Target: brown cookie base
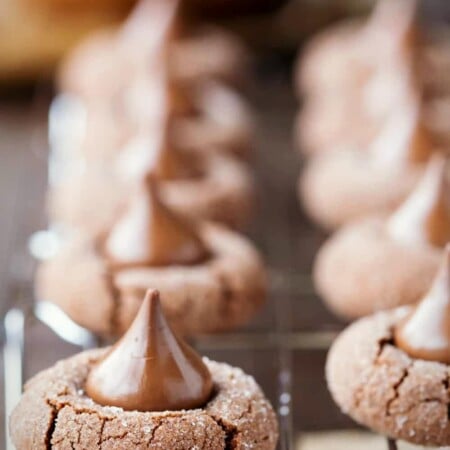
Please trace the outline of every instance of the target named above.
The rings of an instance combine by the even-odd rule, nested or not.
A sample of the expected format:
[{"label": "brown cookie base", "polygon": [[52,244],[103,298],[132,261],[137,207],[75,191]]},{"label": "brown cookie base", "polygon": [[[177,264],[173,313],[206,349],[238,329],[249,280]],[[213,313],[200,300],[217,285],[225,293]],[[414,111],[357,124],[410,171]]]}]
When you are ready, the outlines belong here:
[{"label": "brown cookie base", "polygon": [[206,80],[196,86],[194,96],[200,115],[193,117],[181,117],[175,122],[174,133],[174,141],[179,147],[204,153],[217,152],[230,154],[247,159],[253,149],[254,143],[254,127],[252,111],[242,96],[235,90],[224,84]]},{"label": "brown cookie base", "polygon": [[[254,145],[254,128],[252,112],[244,98],[232,88],[216,81],[206,80],[189,88],[196,115],[179,116],[173,125],[173,141],[176,148],[197,152],[205,157],[214,152],[234,155],[245,159],[249,157]],[[153,123],[157,118],[157,105],[142,106],[143,98],[156,94],[146,91],[157,87],[146,87],[147,80],[133,82],[129,82],[127,98],[131,97],[122,108],[114,107],[113,98],[99,99],[95,96],[86,99],[75,95],[62,95],[56,98],[55,102],[65,100],[63,113],[71,120],[79,120],[83,125],[83,136],[73,144],[75,156],[82,156],[89,163],[114,164],[114,160],[138,133],[141,123]],[[61,147],[67,147],[68,136],[74,131],[73,126],[62,121],[58,125],[57,133],[61,136]]]},{"label": "brown cookie base", "polygon": [[274,450],[278,439],[278,427],[273,409],[252,377],[245,374],[240,369],[205,359],[215,386],[215,396],[202,408],[183,411],[149,412],[125,411],[119,408],[105,407],[96,404],[84,394],[83,387],[90,368],[105,353],[104,349],[85,352],[61,362],[34,377],[26,384],[24,395],[10,418],[10,433],[17,450],[75,449],[80,450],[146,449],[197,450],[239,449],[254,448],[260,450]]},{"label": "brown cookie base", "polygon": [[[255,189],[253,176],[245,164],[231,157],[215,154],[207,158],[202,167],[203,175],[198,178],[165,181],[158,184],[162,201],[175,211],[191,220],[209,220],[224,223],[234,228],[243,228],[248,223],[253,212]],[[51,221],[83,232],[94,237],[107,233],[126,205],[131,195],[135,193],[135,181],[123,182],[110,168],[100,164],[92,164],[83,172],[73,171],[59,184],[51,189],[48,195],[48,208]]]},{"label": "brown cookie base", "polygon": [[332,153],[338,149],[347,148],[353,148],[364,151],[369,143],[373,139],[380,128],[382,121],[368,115],[367,111],[363,109],[361,104],[335,94],[328,97],[314,97],[305,101],[295,120],[294,134],[298,149],[303,154],[310,156]]},{"label": "brown cookie base", "polygon": [[450,446],[450,419],[448,413],[450,409],[450,366],[443,364],[413,359],[393,344],[393,326],[411,310],[406,307],[362,319],[348,327],[337,339],[330,350],[326,367],[326,376],[330,390],[336,402],[344,412],[360,423],[390,437],[428,446]]},{"label": "brown cookie base", "polygon": [[361,221],[343,228],[335,233],[318,252],[314,267],[314,280],[317,291],[330,308],[337,314],[348,319],[360,317],[384,309],[389,309],[402,305],[415,303],[426,293],[438,269],[442,255],[441,249],[425,245],[414,246],[400,243],[390,238],[385,229],[384,220],[371,218]]},{"label": "brown cookie base", "polygon": [[172,71],[175,79],[183,83],[191,83],[206,79],[217,79],[232,85],[241,85],[248,81],[250,65],[250,53],[241,40],[234,34],[220,27],[209,25],[199,25],[189,38],[179,40],[172,46],[171,61]]},{"label": "brown cookie base", "polygon": [[423,172],[423,165],[406,167],[402,170],[390,170],[382,165],[371,161],[365,154],[354,152],[338,152],[312,158],[299,179],[299,192],[304,208],[315,221],[326,229],[333,229],[355,220],[369,215],[389,213],[399,206],[413,190]]},{"label": "brown cookie base", "polygon": [[348,48],[354,45],[355,34],[362,29],[363,22],[359,20],[348,20],[327,28],[313,37],[306,46],[299,57],[296,69],[295,80],[297,92],[309,95],[326,95],[329,89],[333,90],[337,85],[350,87],[354,86],[355,74],[349,70],[349,65],[353,64],[353,60],[348,53]]},{"label": "brown cookie base", "polygon": [[[348,69],[357,61],[350,51],[364,25],[364,20],[344,20],[327,28],[313,37],[302,52],[298,59],[295,80],[297,91],[306,95],[325,96],[331,92],[354,87],[358,73]],[[450,94],[450,80],[448,76],[448,70],[450,66],[449,28],[444,26],[420,31],[422,40],[416,48],[417,68],[421,80],[427,93],[436,96]]]},{"label": "brown cookie base", "polygon": [[36,275],[37,298],[54,302],[79,324],[100,335],[121,335],[128,327],[135,316],[148,288],[155,288],[161,292],[161,299],[165,313],[172,326],[181,334],[189,335],[216,332],[234,328],[247,322],[258,310],[265,301],[266,293],[266,277],[263,264],[258,253],[248,240],[224,228],[214,225],[205,225],[201,230],[201,236],[212,253],[212,257],[204,263],[191,266],[150,267],[121,270],[111,274],[103,256],[90,241],[73,240],[66,245],[56,257],[40,266]]},{"label": "brown cookie base", "polygon": [[[360,39],[364,22],[359,20],[342,22],[329,28],[313,37],[298,59],[295,81],[299,96],[304,96],[303,107],[297,118],[295,135],[300,150],[308,155],[332,151],[342,144],[354,144],[364,147],[377,131],[381,123],[365,115],[357,95],[358,89],[370,75],[370,68],[364,59],[363,48],[355,49],[355,42]],[[425,30],[421,30],[421,40],[415,48],[416,67],[427,99],[425,106],[426,111],[430,99],[442,99],[450,94],[450,79],[448,75],[450,64],[450,48],[448,44],[448,30]],[[425,111],[425,122],[430,129],[437,144],[448,142],[448,127],[436,128],[434,118],[428,118]]]}]

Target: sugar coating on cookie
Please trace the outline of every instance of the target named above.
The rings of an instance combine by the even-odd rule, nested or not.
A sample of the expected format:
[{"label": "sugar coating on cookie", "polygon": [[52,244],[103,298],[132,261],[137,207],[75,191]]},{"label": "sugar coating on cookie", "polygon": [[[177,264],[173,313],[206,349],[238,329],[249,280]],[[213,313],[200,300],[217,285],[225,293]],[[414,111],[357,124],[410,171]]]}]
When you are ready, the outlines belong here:
[{"label": "sugar coating on cookie", "polygon": [[387,219],[369,218],[344,227],[329,239],[318,252],[314,267],[314,281],[319,294],[336,313],[348,318],[359,317],[381,309],[385,309],[416,302],[425,294],[439,266],[444,244],[450,240],[450,215],[448,183],[448,160],[442,156],[434,155],[429,163],[425,172],[416,188],[400,207]]},{"label": "sugar coating on cookie", "polygon": [[450,368],[448,364],[421,360],[412,358],[394,344],[393,328],[413,310],[409,306],[392,311],[379,313],[377,315],[361,319],[350,326],[336,340],[329,353],[326,368],[326,374],[328,385],[334,399],[343,411],[358,422],[382,434],[421,445],[432,446],[443,446],[450,445],[450,421],[448,415],[450,404],[450,392],[449,388]]},{"label": "sugar coating on cookie", "polygon": [[184,450],[195,448],[206,450],[226,449],[230,442],[236,448],[255,447],[262,450],[274,450],[277,442],[277,422],[273,410],[252,377],[244,374],[241,369],[203,359],[212,375],[216,394],[204,408],[186,411],[173,411],[157,413],[126,412],[122,409],[97,405],[84,393],[83,388],[88,373],[93,364],[104,355],[105,350],[96,350],[84,353],[59,363],[52,368],[40,373],[27,383],[23,397],[10,418],[10,430],[13,441],[18,450],[45,450],[51,445],[55,448],[79,444],[85,449],[117,449],[122,448],[153,449],[166,448]]},{"label": "sugar coating on cookie", "polygon": [[313,276],[316,289],[331,310],[340,316],[350,319],[370,314],[376,311],[416,302],[426,293],[439,266],[443,250],[430,246],[411,246],[396,242],[386,232],[384,219],[363,219],[336,232],[322,247],[316,257]]},{"label": "sugar coating on cookie", "polygon": [[175,336],[165,320],[161,310],[158,291],[149,291],[130,329],[112,348],[85,352],[60,362],[53,367],[40,373],[27,383],[24,394],[11,417],[9,430],[17,450],[59,448],[79,446],[86,450],[126,448],[217,449],[254,447],[269,450],[274,450],[278,439],[278,429],[274,411],[254,380],[239,369],[201,358],[191,347]]},{"label": "sugar coating on cookie", "polygon": [[260,255],[246,238],[217,225],[205,224],[199,228],[200,236],[211,253],[211,257],[202,263],[184,266],[178,265],[164,267],[137,267],[110,272],[106,260],[91,241],[82,239],[66,242],[55,257],[40,266],[36,275],[36,289],[38,298],[55,302],[76,322],[101,335],[120,335],[126,330],[134,317],[148,288],[156,288],[161,291],[165,313],[173,326],[180,332],[188,335],[230,329],[247,322],[264,303],[266,296],[266,274]]}]

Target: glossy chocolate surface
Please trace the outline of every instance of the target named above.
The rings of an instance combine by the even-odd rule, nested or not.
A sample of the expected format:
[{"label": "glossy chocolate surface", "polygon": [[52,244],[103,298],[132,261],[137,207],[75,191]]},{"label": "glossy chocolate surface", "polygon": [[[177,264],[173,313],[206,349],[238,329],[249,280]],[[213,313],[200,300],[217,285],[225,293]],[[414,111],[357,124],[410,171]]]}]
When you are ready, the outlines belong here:
[{"label": "glossy chocolate surface", "polygon": [[450,246],[447,246],[441,267],[428,294],[421,301],[410,316],[409,316],[395,329],[395,339],[397,346],[413,357],[415,358],[439,362],[446,364],[450,364]]},{"label": "glossy chocolate surface", "polygon": [[93,400],[101,405],[119,407],[127,410],[150,411],[158,411],[192,409],[204,406],[212,395],[213,385],[210,373],[199,355],[189,346],[174,335],[167,322],[162,311],[158,291],[149,290],[135,319],[128,331],[114,346],[103,360],[92,369],[87,379],[85,391]]},{"label": "glossy chocolate surface", "polygon": [[443,156],[435,155],[430,162],[419,184],[402,206],[392,215],[387,224],[387,228],[392,237],[406,244],[430,244],[437,247],[442,247],[450,241],[450,196],[448,170],[448,161]]},{"label": "glossy chocolate surface", "polygon": [[113,267],[119,268],[124,267],[155,266],[188,265],[199,263],[209,258],[209,253],[200,236],[196,231],[195,227],[174,213],[161,202],[154,179],[150,175],[144,181],[138,194],[134,196],[127,210],[123,216],[115,225],[105,242],[104,250]]}]

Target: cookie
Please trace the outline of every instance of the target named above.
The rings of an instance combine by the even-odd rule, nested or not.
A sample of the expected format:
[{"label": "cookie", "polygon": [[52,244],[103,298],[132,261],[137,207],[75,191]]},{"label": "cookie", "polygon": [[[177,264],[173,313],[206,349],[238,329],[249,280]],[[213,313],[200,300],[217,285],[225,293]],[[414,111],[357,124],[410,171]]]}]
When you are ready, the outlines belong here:
[{"label": "cookie", "polygon": [[[310,217],[323,228],[331,230],[358,219],[375,214],[388,214],[397,208],[408,196],[413,190],[423,172],[424,168],[423,164],[401,166],[400,161],[397,167],[391,167],[378,163],[372,156],[356,151],[339,151],[328,154],[315,156],[308,161],[305,169],[300,176],[298,188],[302,205]],[[391,152],[390,146],[385,149]]]},{"label": "cookie", "polygon": [[409,306],[392,311],[385,312],[359,320],[346,329],[337,339],[330,350],[326,367],[326,376],[329,388],[335,401],[343,411],[358,422],[392,438],[432,447],[450,446],[450,422],[448,416],[450,401],[449,381],[450,377],[450,367],[446,364],[412,358],[394,344],[393,328],[413,310]]},{"label": "cookie", "polygon": [[[247,166],[234,158],[216,153],[210,155],[201,162],[201,175],[192,177],[161,181],[160,186],[161,196],[167,205],[182,215],[194,220],[210,220],[224,223],[234,228],[244,228],[248,223],[252,215],[255,191],[254,180]],[[123,208],[129,197],[133,195],[135,185],[140,181],[140,175],[127,175],[123,178],[109,168],[99,164],[93,164],[79,171],[74,165],[72,170],[61,183],[53,187],[48,193],[48,213],[51,221],[69,228],[81,230],[87,234],[94,237],[105,232]],[[124,168],[125,163],[119,165]],[[144,139],[144,145],[148,142]],[[151,149],[147,152],[151,155]]]},{"label": "cookie", "polygon": [[264,267],[256,250],[245,238],[216,225],[203,225],[200,234],[212,256],[203,262],[191,265],[176,265],[157,267],[137,267],[110,272],[104,256],[92,242],[74,238],[71,242],[67,242],[56,257],[40,266],[36,275],[36,288],[37,298],[54,302],[79,324],[100,335],[120,335],[125,331],[133,319],[148,288],[156,288],[161,292],[164,310],[172,326],[180,333],[187,335],[216,332],[234,328],[247,322],[256,312],[264,302],[266,293],[266,277]]},{"label": "cookie", "polygon": [[[72,145],[74,156],[81,155],[87,161],[110,163],[134,136],[142,132],[142,124],[147,124],[146,129],[152,130],[166,106],[165,101],[160,92],[164,90],[155,80],[156,74],[153,80],[141,79],[131,81],[124,91],[122,104],[108,102],[84,101],[81,97],[61,95],[54,100],[55,108],[59,107],[58,113],[62,119],[52,124],[51,132],[65,137],[54,143],[54,148],[57,152],[62,148]],[[234,89],[213,81],[205,81],[190,88],[189,100],[194,113],[178,114],[173,123],[173,140],[177,147],[190,151],[208,154],[212,152],[227,153],[244,158],[248,158],[253,148],[254,132],[254,125],[249,105],[245,101]],[[74,143],[67,142],[75,132]]]},{"label": "cookie", "polygon": [[373,313],[379,310],[417,302],[428,289],[439,265],[442,254],[442,248],[426,245],[409,245],[395,240],[387,233],[384,219],[368,218],[345,227],[335,233],[318,252],[314,265],[314,282],[318,293],[332,311],[347,319],[352,319]]},{"label": "cookie", "polygon": [[10,420],[11,439],[18,450],[30,449],[34,450],[76,448],[85,450],[134,448],[139,449],[169,449],[186,450],[195,448],[204,450],[257,448],[263,450],[275,450],[278,432],[274,411],[254,380],[240,369],[205,359],[204,361],[212,376],[215,391],[213,397],[204,407],[190,410],[155,412],[125,411],[121,408],[104,406],[95,403],[83,392],[88,373],[94,364],[106,354],[106,349],[85,352],[58,363],[53,367],[37,375],[26,384],[24,393]]},{"label": "cookie", "polygon": [[360,53],[350,51],[355,43],[355,38],[362,30],[364,22],[356,20],[348,20],[329,27],[314,36],[304,47],[298,57],[295,72],[295,84],[298,95],[320,95],[330,89],[334,90],[335,86],[347,88],[353,88],[356,82],[365,80],[367,74],[365,70],[349,71],[349,67],[355,68],[355,63],[359,63]]}]

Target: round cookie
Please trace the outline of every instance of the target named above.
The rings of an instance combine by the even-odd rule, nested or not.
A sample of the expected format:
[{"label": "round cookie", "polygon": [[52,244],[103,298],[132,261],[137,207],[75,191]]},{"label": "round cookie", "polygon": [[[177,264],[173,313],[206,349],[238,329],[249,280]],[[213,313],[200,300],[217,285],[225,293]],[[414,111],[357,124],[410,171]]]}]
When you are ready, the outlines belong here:
[{"label": "round cookie", "polygon": [[406,167],[387,167],[383,164],[379,164],[373,161],[370,156],[356,151],[341,151],[324,155],[319,155],[309,160],[299,179],[298,189],[302,205],[310,217],[323,228],[331,230],[366,216],[376,214],[387,214],[399,206],[412,191],[416,185],[423,171],[423,165],[410,165]]},{"label": "round cookie", "polygon": [[300,95],[322,95],[323,92],[334,91],[336,86],[347,88],[354,87],[355,83],[366,79],[367,73],[364,67],[357,67],[363,70],[348,70],[349,67],[355,68],[355,64],[359,63],[360,54],[355,47],[355,37],[363,28],[363,22],[355,20],[349,20],[327,28],[313,37],[304,47],[298,57],[295,72],[295,83],[297,91]]},{"label": "round cookie", "polygon": [[[425,97],[423,108],[426,121],[439,144],[448,141],[448,129],[435,127],[435,117],[429,117],[428,102],[432,102],[447,92],[450,85],[446,69],[450,60],[448,49],[443,38],[438,36],[424,36],[415,21],[416,3],[407,1],[380,1],[367,22],[345,22],[329,29],[311,41],[298,65],[296,77],[298,88],[306,98],[302,110],[297,117],[295,137],[302,152],[309,154],[334,150],[337,144],[352,144],[364,149],[368,142],[379,129],[391,105],[395,106],[402,97],[397,78],[401,70],[409,69]],[[371,111],[373,107],[379,111],[374,115]],[[395,25],[400,17],[400,26]]]},{"label": "round cookie", "polygon": [[327,359],[326,371],[329,388],[335,400],[342,410],[361,423],[393,439],[401,439],[430,448],[450,444],[450,419],[448,415],[450,404],[449,388],[450,366],[450,245],[447,245],[439,268],[429,290],[424,294],[416,306],[399,308],[375,315],[358,321],[345,330],[332,346]]},{"label": "round cookie", "polygon": [[429,287],[438,267],[442,254],[442,249],[431,246],[412,246],[393,240],[386,230],[384,219],[369,218],[349,225],[339,230],[325,243],[316,256],[313,274],[315,287],[320,296],[334,313],[347,319],[352,319],[373,313],[379,310],[417,302]]},{"label": "round cookie", "polygon": [[352,147],[317,156],[309,160],[299,182],[299,193],[307,212],[323,227],[331,229],[368,215],[389,213],[399,206],[412,191],[425,169],[425,164],[435,150],[431,137],[423,125],[420,116],[420,102],[413,94],[411,98],[396,106],[379,133],[368,143],[364,152]]},{"label": "round cookie", "polygon": [[[187,218],[194,220],[211,220],[226,224],[234,228],[244,228],[252,216],[255,191],[254,180],[247,165],[229,156],[212,153],[200,161],[200,176],[164,180],[160,180],[160,192],[164,202],[171,208]],[[48,194],[48,208],[50,220],[65,227],[81,230],[85,233],[94,237],[105,232],[121,211],[133,192],[142,175],[132,168],[129,173],[122,172],[124,176],[100,164],[92,164],[87,167],[78,169],[72,164],[72,169],[62,181],[51,189]],[[127,165],[134,166],[134,162],[120,161],[121,172]],[[139,172],[146,166],[136,166]],[[147,153],[151,156],[151,147]],[[144,137],[143,144],[148,143]],[[143,145],[141,140],[137,145]]]},{"label": "round cookie", "polygon": [[368,218],[343,227],[328,240],[319,251],[314,266],[314,278],[316,289],[332,310],[346,318],[355,318],[379,310],[417,302],[427,290],[439,264],[444,247],[450,239],[450,212],[448,184],[448,167],[446,159],[436,154],[430,162],[419,184],[397,211],[388,218]]},{"label": "round cookie", "polygon": [[302,155],[311,156],[318,154],[328,154],[346,145],[353,146],[357,149],[364,150],[382,126],[380,121],[368,116],[367,112],[361,110],[356,99],[344,101],[340,98],[332,99],[328,97],[324,100],[320,99],[307,100],[302,106],[295,119],[294,130],[294,138],[298,149]]},{"label": "round cookie", "polygon": [[438,447],[450,445],[450,422],[448,418],[450,368],[448,364],[412,358],[394,344],[394,327],[413,310],[409,306],[392,311],[379,313],[377,315],[361,319],[350,326],[338,337],[330,350],[326,366],[326,376],[332,396],[343,412],[349,415],[356,421],[392,438],[400,439],[421,445]]},{"label": "round cookie", "polygon": [[274,411],[253,378],[243,373],[242,370],[201,358],[191,347],[174,335],[161,312],[158,292],[149,290],[136,318],[127,333],[111,348],[84,352],[61,362],[34,377],[25,387],[25,392],[10,418],[10,429],[13,442],[18,450],[57,448],[79,446],[86,450],[128,448],[147,449],[151,448],[190,449],[244,448],[251,446],[268,450],[274,450],[277,442],[278,432]]},{"label": "round cookie", "polygon": [[[162,294],[164,308],[170,322],[179,332],[188,335],[219,331],[236,327],[248,321],[264,302],[266,291],[266,277],[263,264],[258,253],[248,240],[233,232],[214,224],[199,224],[191,229],[162,204],[153,189],[144,195],[151,197],[136,197],[121,220],[115,222],[106,236],[96,240],[73,237],[65,242],[57,255],[40,266],[36,275],[37,298],[51,301],[59,305],[76,322],[98,334],[105,335],[122,334],[134,317],[148,288],[158,288]],[[110,250],[117,254],[118,264],[111,263]],[[185,255],[187,259],[178,260],[178,255]]]},{"label": "round cookie", "polygon": [[168,33],[172,33],[172,41],[168,49],[169,54],[171,75],[178,81],[191,82],[206,78],[215,78],[237,83],[246,78],[247,52],[237,38],[217,27],[198,25],[180,33],[177,28],[185,27],[176,0],[170,3],[144,0],[140,2],[124,24],[119,30],[104,30],[91,35],[71,52],[60,67],[58,78],[58,84],[61,91],[86,99],[110,97],[124,88],[131,76],[148,65],[159,39],[165,39]]},{"label": "round cookie", "polygon": [[[154,123],[160,121],[161,112],[167,107],[162,85],[155,81],[156,75],[152,80],[142,79],[130,84],[123,96],[125,105],[113,109],[109,103],[92,102],[86,105],[81,98],[75,96],[61,95],[55,99],[53,104],[58,116],[51,124],[51,132],[60,138],[51,145],[57,153],[68,146],[67,140],[75,134],[72,145],[74,156],[81,155],[88,161],[110,163],[135,135],[140,133],[144,129],[152,129]],[[194,111],[183,114],[177,114],[173,125],[174,141],[178,147],[203,153],[220,152],[247,158],[253,149],[254,127],[250,107],[236,91],[222,84],[212,81],[205,81],[190,88],[189,100]]]},{"label": "round cookie", "polygon": [[80,444],[84,450],[99,449],[98,442],[106,449],[131,448],[141,449],[166,448],[181,450],[199,449],[210,450],[225,449],[230,441],[237,448],[257,445],[259,449],[273,450],[276,446],[277,428],[275,414],[252,377],[244,374],[241,369],[204,359],[212,375],[217,392],[213,398],[204,408],[187,411],[174,411],[155,413],[127,412],[118,408],[97,405],[85,395],[82,389],[89,369],[107,351],[103,349],[86,352],[59,363],[30,380],[25,387],[25,393],[11,418],[10,432],[17,450],[56,448]]},{"label": "round cookie", "polygon": [[[409,121],[412,114],[414,123],[422,120],[424,97],[421,85],[414,70],[411,55],[399,55],[393,54],[391,58],[374,71],[364,84],[355,87],[348,92],[339,91],[334,95],[309,97],[297,117],[296,123],[295,136],[301,151],[307,154],[329,153],[345,146],[351,146],[358,150],[366,151],[377,138],[389,128],[391,122],[399,126],[403,125],[401,116],[405,114]],[[390,138],[391,142],[394,137],[394,133]]]},{"label": "round cookie", "polygon": [[314,96],[328,96],[333,94],[342,95],[364,85],[377,69],[386,62],[386,55],[391,58],[395,56],[391,63],[397,58],[414,50],[418,43],[416,18],[417,6],[416,1],[402,0],[380,0],[367,20],[345,21],[324,31],[311,41],[302,58],[303,65],[297,66],[297,86],[301,91]]}]

